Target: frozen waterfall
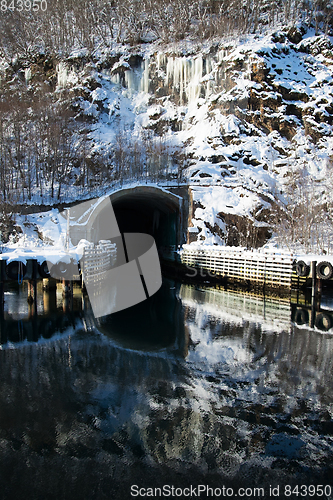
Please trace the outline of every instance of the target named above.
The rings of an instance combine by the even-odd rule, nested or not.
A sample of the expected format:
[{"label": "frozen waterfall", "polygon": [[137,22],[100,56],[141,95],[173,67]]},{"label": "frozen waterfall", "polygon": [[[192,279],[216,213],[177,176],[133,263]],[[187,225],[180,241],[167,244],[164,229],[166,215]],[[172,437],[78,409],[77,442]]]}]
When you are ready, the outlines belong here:
[{"label": "frozen waterfall", "polygon": [[130,96],[137,92],[156,93],[161,92],[161,95],[170,95],[172,99],[177,100],[180,105],[188,105],[197,101],[200,97],[207,98],[213,93],[222,90],[225,76],[224,63],[227,54],[227,50],[221,50],[214,54],[201,54],[194,56],[173,56],[160,52],[142,61],[140,66],[134,69],[127,65],[123,65],[123,72],[111,74],[111,79],[112,83],[123,87],[125,92]]}]

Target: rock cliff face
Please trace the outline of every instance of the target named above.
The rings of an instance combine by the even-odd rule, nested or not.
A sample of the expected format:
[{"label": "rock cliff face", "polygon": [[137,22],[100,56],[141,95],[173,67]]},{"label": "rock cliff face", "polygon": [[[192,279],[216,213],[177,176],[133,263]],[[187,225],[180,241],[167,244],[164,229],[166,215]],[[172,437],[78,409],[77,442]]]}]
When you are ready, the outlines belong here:
[{"label": "rock cliff face", "polygon": [[100,51],[90,58],[84,53],[74,54],[66,60],[56,61],[43,55],[30,62],[25,61],[4,69],[7,79],[24,73],[24,78],[32,94],[46,84],[57,100],[65,102],[77,125],[76,136],[86,138],[85,147],[90,151],[85,160],[90,164],[90,173],[101,168],[95,165],[106,162],[106,170],[122,173],[116,165],[115,152],[124,149],[145,150],[144,160],[138,157],[132,170],[139,171],[139,162],[154,164],[158,183],[158,171],[167,167],[169,180],[178,178],[190,185],[195,206],[190,239],[202,243],[233,244],[259,247],[274,233],[278,240],[306,245],[304,234],[291,234],[290,227],[313,225],[316,246],[324,224],[328,241],[322,241],[322,249],[327,247],[330,238],[331,196],[328,187],[332,173],[333,79],[333,43],[329,36],[308,31],[302,26],[260,36],[252,35],[237,40],[208,42],[201,46],[184,42],[163,47],[150,44],[138,47],[120,46],[110,51]]}]

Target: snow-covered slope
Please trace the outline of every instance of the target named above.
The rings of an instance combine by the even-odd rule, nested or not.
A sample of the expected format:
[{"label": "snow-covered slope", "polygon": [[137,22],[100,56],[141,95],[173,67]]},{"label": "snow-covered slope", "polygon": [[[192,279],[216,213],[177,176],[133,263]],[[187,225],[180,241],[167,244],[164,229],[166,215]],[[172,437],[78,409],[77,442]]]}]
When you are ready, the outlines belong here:
[{"label": "snow-covered slope", "polygon": [[[304,250],[331,251],[330,242],[332,234],[331,205],[333,98],[333,39],[327,35],[315,33],[300,26],[261,35],[250,35],[235,39],[210,41],[200,44],[184,41],[167,46],[149,44],[134,47],[115,45],[113,49],[100,48],[89,61],[85,52],[74,52],[69,58],[54,65],[52,78],[56,80],[55,94],[70,104],[77,122],[86,124],[84,130],[90,157],[106,161],[108,171],[118,171],[123,178],[144,178],[152,169],[157,172],[154,181],[167,183],[176,180],[187,183],[191,186],[194,208],[190,240],[207,244],[231,244],[260,247],[273,233],[273,243]],[[27,84],[34,86],[34,67],[24,69]],[[102,184],[92,183],[91,194],[97,196]],[[62,199],[75,196],[75,189],[68,189]],[[131,167],[120,169],[121,161],[131,163]],[[87,191],[81,190],[79,196],[87,196]]]}]

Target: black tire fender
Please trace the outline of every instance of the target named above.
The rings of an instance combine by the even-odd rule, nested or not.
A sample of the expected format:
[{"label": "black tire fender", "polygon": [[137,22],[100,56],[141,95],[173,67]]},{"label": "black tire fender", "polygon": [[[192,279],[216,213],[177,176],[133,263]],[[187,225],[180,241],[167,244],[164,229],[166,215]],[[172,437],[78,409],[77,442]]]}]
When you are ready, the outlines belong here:
[{"label": "black tire fender", "polygon": [[317,265],[316,269],[317,273],[317,277],[321,279],[326,280],[330,279],[333,275],[333,267],[331,263],[326,261],[323,261],[318,264]]},{"label": "black tire fender", "polygon": [[53,278],[58,279],[63,279],[71,281],[73,281],[74,277],[79,275],[79,269],[78,264],[75,260],[71,260],[68,264],[60,260],[59,262],[54,265],[50,265],[50,274]]},{"label": "black tire fender", "polygon": [[44,260],[41,264],[38,264],[38,272],[41,278],[49,278],[50,276],[50,274],[48,266],[47,261]]},{"label": "black tire fender", "polygon": [[298,308],[295,313],[294,322],[298,325],[304,325],[309,323],[309,314],[307,310],[306,309]]},{"label": "black tire fender", "polygon": [[19,261],[11,261],[10,263],[6,265],[6,271],[7,277],[11,280],[15,281],[18,280],[23,279],[26,273],[26,265],[23,263]]},{"label": "black tire fender", "polygon": [[319,330],[324,331],[326,332],[330,330],[332,326],[332,320],[331,316],[325,313],[318,313],[315,320],[315,325]]},{"label": "black tire fender", "polygon": [[301,260],[296,263],[296,272],[297,276],[302,277],[306,277],[309,275],[310,271],[310,266],[306,264],[303,260]]}]

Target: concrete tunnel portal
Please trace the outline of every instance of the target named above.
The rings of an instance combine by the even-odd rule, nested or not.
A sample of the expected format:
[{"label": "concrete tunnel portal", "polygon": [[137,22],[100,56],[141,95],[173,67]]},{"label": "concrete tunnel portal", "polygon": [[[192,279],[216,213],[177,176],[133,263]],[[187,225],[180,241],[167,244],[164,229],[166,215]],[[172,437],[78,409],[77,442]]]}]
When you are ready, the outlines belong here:
[{"label": "concrete tunnel portal", "polygon": [[[155,240],[157,248],[160,252],[169,247],[176,247],[184,242],[184,220],[183,209],[184,205],[182,196],[160,188],[151,186],[137,186],[133,188],[126,188],[110,194],[110,198],[117,222],[121,233],[143,233],[151,235]],[[99,239],[104,239],[100,228],[107,225],[108,212],[106,208],[97,209],[92,215],[89,222],[90,230],[94,235],[95,241]]]},{"label": "concrete tunnel portal", "polygon": [[180,211],[179,209],[180,201],[179,197],[154,188],[144,188],[140,187],[123,191],[116,193],[110,197],[121,233],[144,233],[149,234],[154,237],[158,250],[164,247],[177,246],[180,242]]}]

